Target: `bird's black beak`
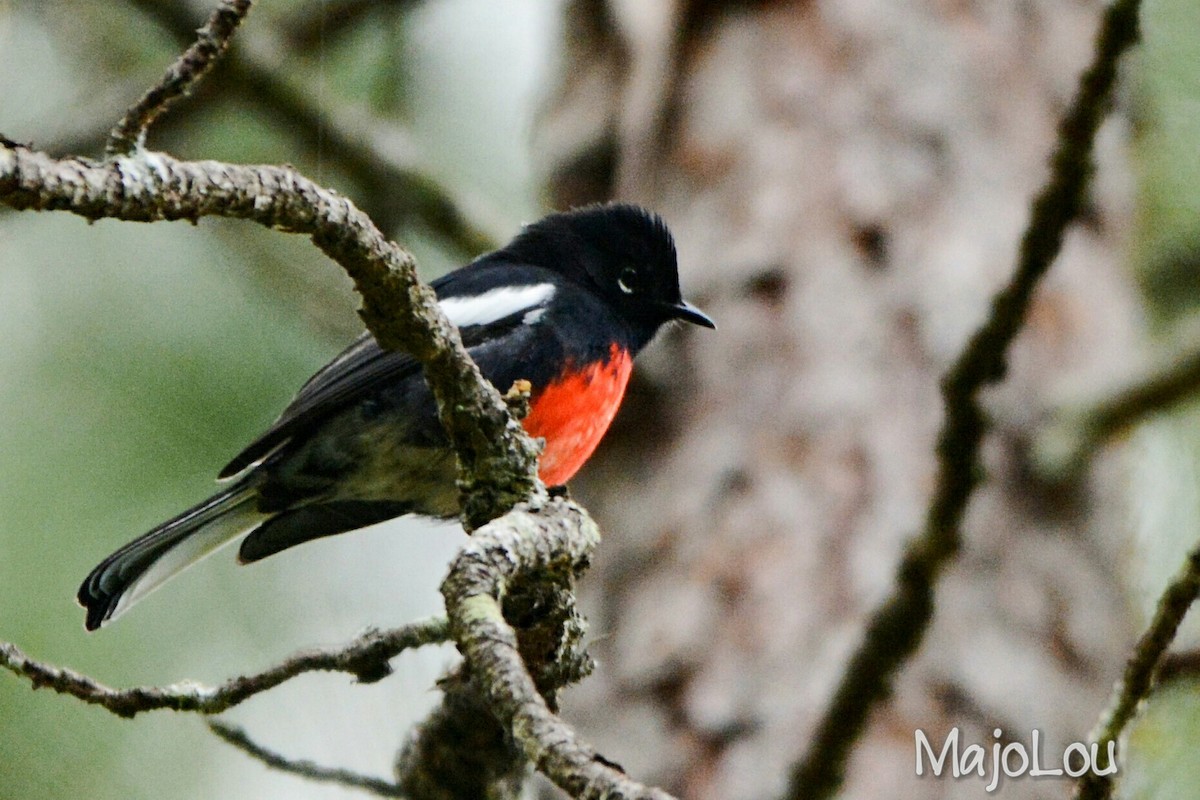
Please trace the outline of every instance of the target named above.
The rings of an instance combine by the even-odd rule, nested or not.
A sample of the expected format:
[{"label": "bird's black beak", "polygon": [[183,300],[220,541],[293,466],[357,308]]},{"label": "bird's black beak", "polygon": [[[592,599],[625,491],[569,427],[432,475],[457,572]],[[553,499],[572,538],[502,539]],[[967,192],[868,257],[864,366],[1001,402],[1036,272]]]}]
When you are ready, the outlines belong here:
[{"label": "bird's black beak", "polygon": [[676,304],[668,304],[666,308],[672,318],[681,320],[712,329],[716,329],[716,323],[702,311],[686,301],[682,300]]}]

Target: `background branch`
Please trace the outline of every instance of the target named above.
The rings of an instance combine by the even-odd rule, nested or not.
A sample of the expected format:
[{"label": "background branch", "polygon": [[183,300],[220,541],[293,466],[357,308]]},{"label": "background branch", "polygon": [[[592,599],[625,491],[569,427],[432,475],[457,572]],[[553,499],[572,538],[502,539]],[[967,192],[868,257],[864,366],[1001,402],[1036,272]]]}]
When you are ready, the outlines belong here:
[{"label": "background branch", "polygon": [[351,788],[364,790],[383,797],[404,797],[398,786],[382,779],[360,774],[347,769],[326,767],[305,759],[291,759],[254,742],[243,729],[217,720],[207,720],[208,728],[221,740],[271,768],[318,782],[332,783]]},{"label": "background branch", "polygon": [[402,13],[417,5],[421,0],[310,0],[290,16],[284,27],[283,33],[293,47],[306,50],[316,48],[332,39],[355,30],[366,16],[383,10]]},{"label": "background branch", "polygon": [[1110,742],[1119,742],[1119,737],[1136,712],[1138,705],[1148,696],[1158,677],[1163,659],[1187,613],[1200,593],[1200,545],[1189,553],[1186,561],[1159,598],[1152,621],[1137,641],[1122,677],[1115,688],[1110,706],[1101,716],[1096,730],[1090,738],[1099,745],[1094,769],[1083,774],[1078,782],[1076,797],[1080,800],[1105,800],[1111,796],[1113,788],[1112,774],[1100,774],[1109,768],[1108,747]]},{"label": "background branch", "polygon": [[961,548],[961,521],[971,495],[981,479],[980,446],[987,427],[978,396],[984,388],[1005,378],[1008,350],[1024,322],[1033,292],[1061,249],[1065,229],[1079,214],[1093,169],[1093,148],[1096,132],[1110,106],[1119,57],[1138,40],[1139,0],[1118,0],[1105,10],[1092,63],[1081,77],[1077,93],[1061,123],[1049,180],[1033,203],[1030,222],[1023,236],[1015,275],[993,301],[990,315],[971,339],[941,383],[945,417],[937,445],[937,480],[922,534],[908,546],[898,567],[893,593],[872,615],[858,650],[852,655],[830,704],[818,724],[807,753],[794,769],[787,796],[794,799],[831,797],[842,783],[849,753],[862,734],[871,711],[890,694],[897,673],[917,649],[933,615],[935,581]]},{"label": "background branch", "polygon": [[1050,480],[1063,480],[1079,473],[1098,448],[1154,414],[1168,410],[1195,397],[1200,389],[1200,324],[1193,320],[1181,325],[1181,330],[1166,347],[1170,354],[1122,386],[1093,401],[1064,407],[1036,434],[1033,442],[1035,463],[1040,471]]}]

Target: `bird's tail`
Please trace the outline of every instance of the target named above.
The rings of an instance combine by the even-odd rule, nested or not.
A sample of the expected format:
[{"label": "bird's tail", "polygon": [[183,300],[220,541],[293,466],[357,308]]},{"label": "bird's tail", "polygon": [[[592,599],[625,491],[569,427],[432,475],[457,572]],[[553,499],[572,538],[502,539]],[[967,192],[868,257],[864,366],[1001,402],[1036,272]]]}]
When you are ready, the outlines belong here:
[{"label": "bird's tail", "polygon": [[268,516],[257,510],[254,482],[244,479],[125,545],[104,559],[84,580],[77,595],[78,602],[87,610],[86,629],[94,630],[114,619],[170,578],[222,547],[254,529]]}]

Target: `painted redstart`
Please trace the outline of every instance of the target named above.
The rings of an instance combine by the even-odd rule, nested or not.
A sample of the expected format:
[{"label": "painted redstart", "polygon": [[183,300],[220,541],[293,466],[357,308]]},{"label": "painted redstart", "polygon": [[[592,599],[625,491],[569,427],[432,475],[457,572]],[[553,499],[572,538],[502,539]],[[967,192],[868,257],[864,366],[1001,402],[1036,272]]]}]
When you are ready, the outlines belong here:
[{"label": "painted redstart", "polygon": [[[409,355],[382,350],[366,332],[309,380],[272,426],[220,471],[228,486],[214,496],[157,527],[108,556],[84,580],[77,597],[87,611],[86,628],[92,631],[120,614],[166,580],[222,546],[243,536],[238,561],[250,563],[312,539],[357,529],[406,514],[448,519],[459,514],[455,459],[436,414],[434,401],[417,362]],[[547,486],[564,485],[590,456],[615,415],[629,379],[633,357],[672,319],[714,328],[713,320],[681,298],[673,238],[661,218],[633,205],[608,204],[554,214],[524,228],[512,243],[432,282],[442,310],[459,329],[467,349],[489,381],[504,392],[520,378],[532,384],[530,410],[523,424],[530,435],[546,440],[538,471]]]}]

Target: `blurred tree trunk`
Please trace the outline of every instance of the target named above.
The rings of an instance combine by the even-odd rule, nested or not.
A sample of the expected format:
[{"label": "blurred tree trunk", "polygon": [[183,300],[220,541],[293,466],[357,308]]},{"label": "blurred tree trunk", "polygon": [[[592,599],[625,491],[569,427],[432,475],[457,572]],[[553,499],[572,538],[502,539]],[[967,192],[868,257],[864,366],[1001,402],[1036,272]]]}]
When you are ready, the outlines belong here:
[{"label": "blurred tree trunk", "polygon": [[[1044,178],[1055,124],[1090,56],[1100,2],[953,3],[803,2],[688,3],[575,0],[567,4],[562,78],[538,131],[554,205],[562,207],[615,196],[660,210],[678,237],[684,293],[718,320],[719,332],[675,330],[647,354],[616,427],[575,491],[607,532],[598,563],[585,581],[583,604],[591,619],[598,674],[565,697],[565,713],[602,751],[640,777],[691,798],[763,798],[781,793],[870,611],[888,589],[899,548],[920,526],[932,479],[934,437],[941,417],[937,381],[1012,270],[1029,199]],[[1083,483],[1050,487],[1033,481],[1025,453],[1032,426],[1065,388],[1104,386],[1135,360],[1140,320],[1121,258],[1131,214],[1123,126],[1119,119],[1102,130],[1099,175],[1091,206],[1038,297],[1005,385],[989,397],[995,425],[986,450],[988,479],[967,514],[967,549],[940,586],[935,623],[892,702],[877,715],[851,766],[847,797],[980,797],[979,782],[914,778],[914,728],[937,744],[957,725],[965,744],[1028,739],[1037,727],[1051,763],[1068,743],[1085,737],[1107,697],[1133,633],[1120,557],[1126,525],[1120,455],[1104,456]],[[1005,797],[1065,796],[1068,786],[1025,779],[1005,782]]]}]

